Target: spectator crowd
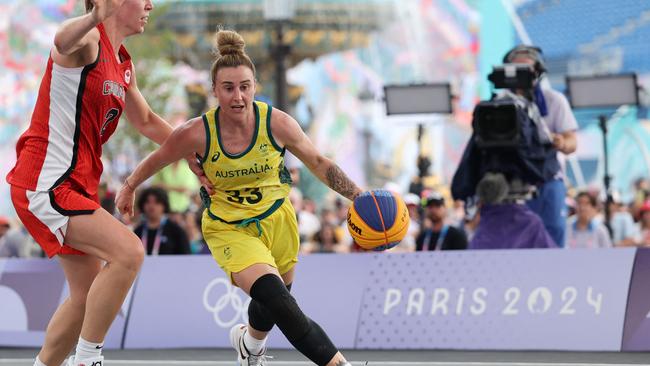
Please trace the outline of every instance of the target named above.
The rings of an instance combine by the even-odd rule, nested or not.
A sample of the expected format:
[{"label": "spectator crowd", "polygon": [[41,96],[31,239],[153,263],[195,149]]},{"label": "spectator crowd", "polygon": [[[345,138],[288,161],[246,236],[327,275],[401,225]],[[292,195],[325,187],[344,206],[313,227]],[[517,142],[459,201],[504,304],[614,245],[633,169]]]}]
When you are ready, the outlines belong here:
[{"label": "spectator crowd", "polygon": [[[434,191],[423,182],[430,164],[423,155],[418,158],[419,176],[411,184],[407,193],[394,184],[386,184],[385,188],[403,197],[411,218],[407,236],[390,252],[517,248],[592,248],[650,246],[650,181],[642,177],[634,185],[632,199],[627,203],[615,192],[607,197],[596,189],[581,191],[566,188],[566,179],[559,157],[575,152],[577,146],[576,133],[578,126],[565,96],[541,84],[546,71],[541,48],[519,45],[504,55],[504,63],[528,64],[535,77],[533,89],[514,89],[501,96],[527,99],[528,115],[535,116],[536,131],[543,131],[553,149],[544,171],[544,179],[535,186],[536,193],[525,198],[513,198],[513,193],[522,191],[512,178],[492,171],[484,175],[478,185],[470,185],[477,203],[451,199],[450,192],[454,192],[455,176],[451,188],[439,187]],[[102,207],[119,218],[137,234],[148,255],[183,254],[210,254],[201,233],[201,222],[204,208],[199,195],[199,182],[183,160],[172,164],[159,172],[138,195],[135,218],[119,217],[114,206],[115,194],[106,183],[100,187],[100,200]],[[348,202],[340,196],[314,199],[303,194],[300,189],[298,168],[292,170],[293,187],[289,197],[296,211],[301,242],[301,253],[342,253],[362,251],[353,241],[347,230]],[[33,241],[18,220],[0,216],[0,257],[28,257],[43,256],[41,249]],[[130,172],[114,172],[107,178],[118,178]],[[461,161],[458,172],[468,171]],[[474,158],[473,163],[480,164],[480,160]]]},{"label": "spectator crowd", "polygon": [[[147,255],[186,254],[210,254],[201,234],[201,223],[203,208],[198,192],[198,183],[192,173],[184,167],[170,166],[164,173],[152,179],[151,185],[139,192],[136,203],[137,212],[133,219],[121,218],[141,239]],[[566,239],[563,248],[650,247],[650,181],[640,178],[634,186],[633,199],[629,202],[623,202],[619,194],[614,194],[609,205],[610,211],[609,228],[606,223],[605,206],[606,198],[596,190],[577,191],[569,189],[566,198],[568,217],[566,221]],[[425,190],[420,194],[397,192],[403,199],[409,211],[411,222],[407,235],[401,243],[389,252],[399,252],[475,249],[481,248],[477,235],[481,236],[482,210],[465,210],[462,202],[452,200],[445,189]],[[341,197],[334,197],[323,203],[304,196],[297,186],[292,188],[290,199],[295,208],[298,220],[302,254],[317,253],[345,253],[363,251],[353,241],[347,230],[347,215],[349,202]],[[40,257],[44,255],[17,219],[0,216],[0,257]],[[117,216],[113,206],[114,193],[104,186],[101,195],[102,206]],[[515,247],[507,244],[514,242],[513,238],[503,237],[489,238],[494,248]],[[180,178],[175,176],[174,171],[187,176]],[[395,185],[386,185],[388,189],[395,190]],[[489,221],[483,220],[483,225],[492,225]],[[521,217],[515,210],[512,217]]]}]

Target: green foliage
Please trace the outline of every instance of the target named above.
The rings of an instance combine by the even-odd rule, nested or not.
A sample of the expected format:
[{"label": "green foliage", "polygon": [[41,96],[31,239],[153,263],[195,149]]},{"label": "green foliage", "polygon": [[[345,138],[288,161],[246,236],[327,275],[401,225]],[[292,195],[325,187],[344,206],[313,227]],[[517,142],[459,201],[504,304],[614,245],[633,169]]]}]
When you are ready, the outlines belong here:
[{"label": "green foliage", "polygon": [[[150,21],[144,34],[130,37],[126,40],[125,45],[133,59],[135,67],[138,87],[153,111],[165,118],[164,112],[173,92],[173,86],[177,82],[169,71],[172,66],[170,59],[175,45],[174,33],[170,30],[158,27],[157,21],[168,11],[170,4],[164,4],[154,8],[150,16]],[[128,150],[135,151],[137,155],[136,160],[140,160],[149,152],[155,149],[157,145],[147,138],[143,136],[134,128],[129,123],[128,126],[120,126],[107,144],[105,150],[105,154],[111,161],[121,153]],[[126,125],[126,117],[124,113],[121,123]]]},{"label": "green foliage", "polygon": [[144,33],[140,35],[133,36],[128,38],[125,44],[133,58],[138,61],[143,60],[149,60],[165,58],[169,58],[173,53],[175,46],[175,35],[172,30],[163,28],[160,24],[160,21],[169,10],[171,5],[170,3],[156,6],[150,14],[149,22]]}]

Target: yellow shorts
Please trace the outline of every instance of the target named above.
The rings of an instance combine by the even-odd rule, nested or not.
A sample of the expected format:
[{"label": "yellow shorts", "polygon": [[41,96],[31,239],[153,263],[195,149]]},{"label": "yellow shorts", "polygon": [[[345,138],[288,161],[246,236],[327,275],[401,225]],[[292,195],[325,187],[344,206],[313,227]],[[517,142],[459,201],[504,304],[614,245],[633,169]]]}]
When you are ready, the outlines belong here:
[{"label": "yellow shorts", "polygon": [[295,210],[287,198],[284,203],[273,213],[260,221],[262,232],[260,237],[257,225],[253,222],[245,227],[240,227],[213,219],[208,214],[206,209],[203,215],[202,226],[203,236],[215,260],[232,281],[232,273],[237,273],[254,264],[265,263],[277,268],[281,275],[286,273],[293,268],[296,263],[300,244]]}]

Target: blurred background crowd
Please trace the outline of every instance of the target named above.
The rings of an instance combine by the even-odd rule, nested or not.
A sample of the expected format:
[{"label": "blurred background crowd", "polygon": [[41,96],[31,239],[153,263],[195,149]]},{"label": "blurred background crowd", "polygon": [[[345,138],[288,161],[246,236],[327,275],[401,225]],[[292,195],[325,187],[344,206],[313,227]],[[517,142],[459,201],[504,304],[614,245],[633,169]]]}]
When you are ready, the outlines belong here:
[{"label": "blurred background crowd", "polygon": [[[135,220],[131,221],[121,218],[142,240],[149,255],[182,254],[210,254],[201,234],[201,221],[203,206],[196,190],[198,183],[188,169],[185,182],[165,181],[162,177],[167,171],[156,177],[150,186],[140,191],[137,199]],[[628,247],[633,246],[650,247],[650,181],[640,178],[635,184],[634,199],[628,203],[621,201],[620,195],[616,194],[610,208],[612,213],[611,230],[606,227],[604,217],[604,197],[598,189],[580,191],[571,189],[565,199],[570,213],[567,222],[567,248],[578,247]],[[403,252],[435,250],[461,250],[469,248],[481,218],[479,213],[466,212],[463,202],[453,201],[438,191],[426,190],[421,197],[413,193],[399,192],[397,184],[388,184],[384,187],[402,195],[410,214],[411,224],[406,238],[389,252]],[[334,197],[320,206],[312,199],[305,196],[296,185],[289,196],[298,216],[302,254],[317,253],[343,253],[363,251],[353,241],[348,231],[346,219],[350,202],[340,197]],[[7,216],[0,216],[0,257],[42,257],[42,251],[17,221]],[[104,189],[101,204],[110,212],[114,212],[114,192]],[[573,244],[571,240],[580,241],[580,245]],[[582,229],[583,234],[574,234]]]},{"label": "blurred background crowd", "polygon": [[[528,0],[493,2],[474,0],[413,0],[297,1],[292,13],[279,20],[264,12],[264,1],[158,1],[145,34],[128,41],[127,46],[137,62],[138,84],[154,110],[175,126],[215,105],[208,81],[213,33],[219,24],[242,33],[259,72],[258,98],[291,112],[317,146],[362,187],[387,189],[401,195],[408,207],[412,222],[406,239],[391,251],[470,249],[480,226],[482,209],[451,198],[451,180],[470,135],[473,106],[493,92],[485,76],[512,46],[528,38],[544,50],[549,83],[557,90],[565,90],[564,76],[635,71],[642,88],[650,75],[650,51],[646,41],[650,35],[650,2],[593,2],[586,0]],[[622,106],[614,110],[574,110],[577,123],[577,151],[562,158],[567,210],[565,247],[650,246],[650,134],[646,104],[648,97],[641,88],[641,106]],[[29,121],[55,29],[61,21],[81,12],[81,0],[0,0],[0,178],[0,257],[36,257],[44,255],[22,227],[11,206],[5,175],[15,162],[14,143]],[[138,234],[149,254],[209,254],[200,231],[203,208],[198,193],[199,183],[182,160],[162,170],[138,193],[136,219],[120,218]],[[298,216],[302,253],[342,253],[359,251],[347,231],[346,220],[349,202],[326,188],[294,158],[286,157],[294,184],[290,197]],[[448,115],[389,117],[384,110],[383,89],[384,85],[449,81],[453,90],[453,113]],[[103,207],[116,215],[113,199],[124,178],[155,147],[123,121],[115,136],[104,147],[104,171],[100,195]],[[610,203],[602,184],[604,159],[596,116],[606,114],[609,120],[610,172],[613,177]],[[608,203],[611,215],[607,226],[604,208]],[[564,19],[580,12],[581,19]]]}]

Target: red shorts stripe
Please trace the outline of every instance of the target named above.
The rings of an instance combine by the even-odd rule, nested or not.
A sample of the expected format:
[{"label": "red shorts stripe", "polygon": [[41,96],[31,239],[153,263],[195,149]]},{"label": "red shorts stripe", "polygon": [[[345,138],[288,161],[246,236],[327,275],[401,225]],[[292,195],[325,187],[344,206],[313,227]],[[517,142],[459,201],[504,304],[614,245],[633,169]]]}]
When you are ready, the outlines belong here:
[{"label": "red shorts stripe", "polygon": [[32,191],[12,185],[11,190],[11,198],[19,218],[29,233],[50,258],[58,254],[66,254],[83,255],[84,253],[65,244],[65,236],[70,215],[91,214],[100,207],[97,202],[67,187],[63,186],[51,191]]}]

